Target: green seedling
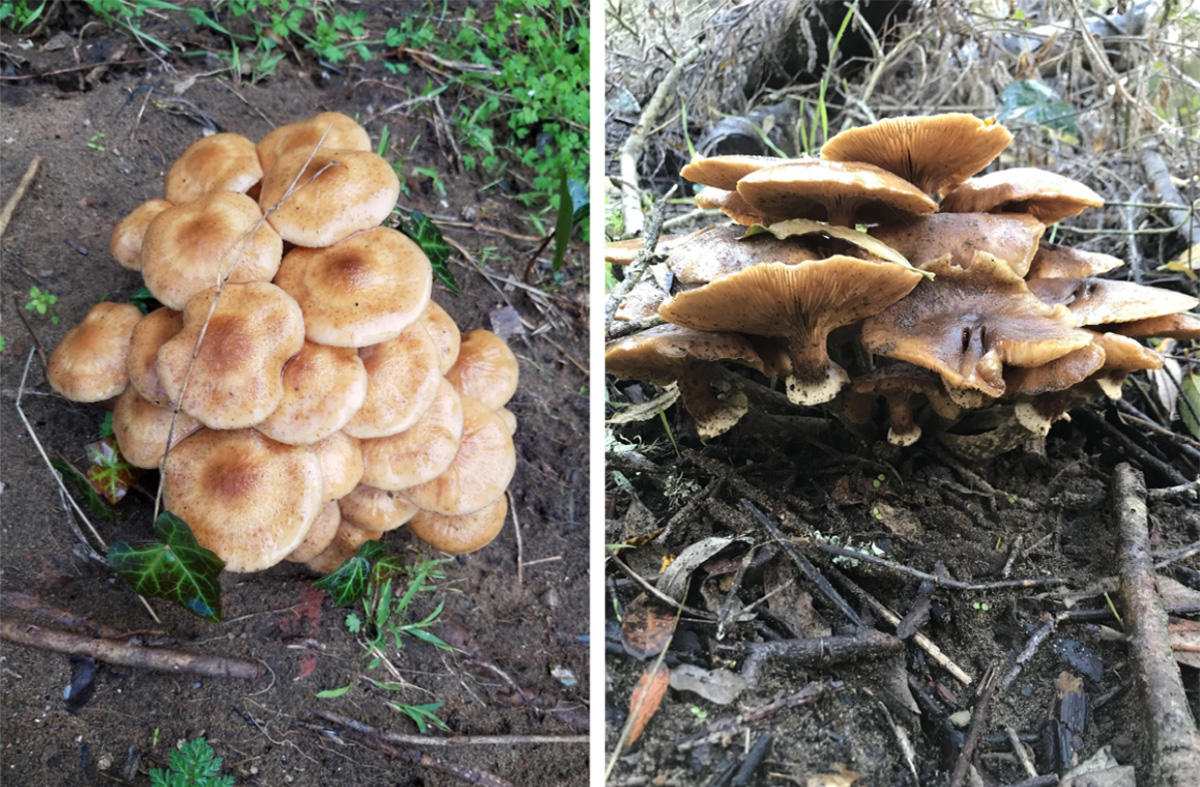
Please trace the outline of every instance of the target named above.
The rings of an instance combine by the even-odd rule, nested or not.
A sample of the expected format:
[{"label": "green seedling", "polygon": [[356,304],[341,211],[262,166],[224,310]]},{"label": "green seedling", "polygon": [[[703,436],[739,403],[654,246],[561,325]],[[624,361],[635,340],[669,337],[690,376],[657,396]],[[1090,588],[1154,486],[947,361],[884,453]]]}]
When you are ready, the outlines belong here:
[{"label": "green seedling", "polygon": [[[233,787],[234,781],[233,776],[219,774],[223,760],[217,757],[205,738],[201,737],[183,743],[179,748],[171,751],[168,756],[168,767],[165,771],[159,768],[152,769],[150,773],[150,782],[153,787]],[[158,729],[154,732],[156,741]]]},{"label": "green seedling", "polygon": [[879,489],[886,480],[886,474],[880,474],[872,481],[872,485],[874,489]]},{"label": "green seedling", "polygon": [[105,152],[106,148],[101,142],[107,135],[103,132],[96,132],[90,136],[86,144],[89,149],[100,152]]},{"label": "green seedling", "polygon": [[16,0],[15,2],[11,1],[0,2],[0,23],[19,33],[23,31],[39,19],[47,6],[49,0],[45,0],[32,9],[26,0]]},{"label": "green seedling", "polygon": [[44,291],[35,286],[31,286],[29,292],[30,300],[26,303],[24,308],[43,316],[48,316],[52,324],[57,325],[59,321],[58,317],[54,312],[53,307],[59,299],[48,291]]}]

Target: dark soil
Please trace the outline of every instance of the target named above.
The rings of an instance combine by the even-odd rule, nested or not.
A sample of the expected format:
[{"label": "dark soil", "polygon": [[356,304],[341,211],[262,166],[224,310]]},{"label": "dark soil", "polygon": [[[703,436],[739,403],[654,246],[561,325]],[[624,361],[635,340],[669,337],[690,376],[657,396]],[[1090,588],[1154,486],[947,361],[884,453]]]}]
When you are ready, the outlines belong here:
[{"label": "dark soil", "polygon": [[[482,192],[482,177],[458,172],[450,145],[441,144],[432,107],[390,112],[409,86],[419,90],[427,75],[391,76],[378,66],[341,75],[286,59],[277,75],[256,85],[231,85],[217,63],[174,60],[167,69],[125,38],[93,28],[81,45],[76,30],[49,30],[28,50],[8,32],[0,125],[6,198],[35,153],[44,157],[41,169],[3,237],[3,464],[2,589],[27,592],[88,619],[192,651],[261,661],[271,674],[257,683],[101,666],[94,695],[78,714],[66,712],[62,694],[73,672],[66,656],[5,643],[0,650],[4,737],[0,774],[12,785],[143,783],[178,741],[204,736],[239,784],[447,784],[451,777],[397,761],[348,739],[337,725],[299,726],[323,706],[392,731],[416,732],[411,723],[384,703],[445,701],[439,713],[456,734],[567,735],[586,732],[588,684],[587,642],[587,545],[586,420],[586,282],[579,277],[547,295],[505,283],[521,279],[538,243],[447,226],[444,233],[486,264],[451,263],[464,294],[435,285],[434,296],[464,329],[490,326],[492,312],[511,304],[530,328],[509,340],[521,363],[522,383],[510,405],[517,417],[518,470],[510,490],[523,541],[524,582],[518,584],[513,517],[490,547],[448,563],[443,621],[472,635],[475,659],[410,641],[394,662],[412,688],[392,695],[362,682],[338,700],[317,700],[314,693],[345,685],[364,671],[364,652],[344,625],[344,612],[314,588],[304,567],[286,563],[259,574],[221,576],[224,624],[209,624],[163,601],[152,602],[163,623],[155,624],[122,579],[85,556],[62,498],[14,408],[25,358],[35,345],[47,351],[100,299],[126,300],[141,284],[138,274],[117,267],[107,249],[112,225],[141,201],[160,194],[166,166],[203,133],[200,117],[257,140],[274,126],[333,109],[358,117],[376,141],[385,123],[392,132],[392,152],[402,152],[412,193],[401,197],[402,207],[528,235],[524,208],[499,187]],[[433,760],[470,766],[519,784],[583,784],[587,747],[576,744],[430,748]],[[35,354],[22,405],[47,453],[83,465],[83,445],[96,438],[104,408],[67,402],[48,387]],[[116,522],[95,521],[105,541],[148,538],[156,476],[149,473],[116,509]],[[79,65],[106,60],[127,43],[124,58],[149,62],[112,67],[92,86],[78,70],[39,79],[25,76]],[[58,323],[22,309],[31,285],[57,295]],[[415,556],[431,552],[401,528],[386,537],[390,549]],[[443,198],[413,166],[438,169],[448,192]],[[508,675],[521,692],[477,664],[488,660]],[[567,687],[550,673],[557,668],[570,669],[579,684]],[[66,49],[43,48],[56,31],[70,35]]]}]

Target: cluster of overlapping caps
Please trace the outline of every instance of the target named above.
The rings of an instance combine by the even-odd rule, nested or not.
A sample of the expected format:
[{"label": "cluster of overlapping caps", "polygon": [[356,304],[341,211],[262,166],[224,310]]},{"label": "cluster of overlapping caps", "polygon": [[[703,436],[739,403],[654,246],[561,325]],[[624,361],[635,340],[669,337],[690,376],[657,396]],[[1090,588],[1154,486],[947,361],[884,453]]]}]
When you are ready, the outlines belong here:
[{"label": "cluster of overlapping caps", "polygon": [[129,303],[99,303],[60,342],[48,365],[53,388],[74,401],[97,402],[116,397],[112,425],[122,453],[131,464],[149,469],[162,465],[164,502],[231,571],[259,571],[286,558],[328,573],[366,541],[407,522],[416,535],[445,552],[467,552],[483,546],[499,532],[507,512],[505,490],[515,470],[514,417],[504,406],[517,388],[517,361],[502,339],[483,329],[461,335],[452,318],[431,299],[432,267],[422,250],[399,231],[380,226],[394,208],[400,185],[389,163],[371,151],[367,131],[345,115],[325,113],[269,132],[258,144],[238,134],[218,133],[195,142],[167,171],[164,199],[145,201],[115,227],[110,248],[123,267],[141,271],[146,287],[163,306],[144,316]]},{"label": "cluster of overlapping caps", "polygon": [[[1042,434],[1071,407],[1105,394],[1119,399],[1121,382],[1130,371],[1161,367],[1161,356],[1135,339],[1147,337],[1200,338],[1200,318],[1184,313],[1198,302],[1186,294],[1097,276],[1122,264],[1116,257],[1054,245],[1042,239],[1048,226],[1104,201],[1081,183],[1038,168],[1010,168],[977,177],[1012,141],[1005,127],[962,114],[890,119],[835,135],[816,159],[727,156],[694,160],[681,171],[685,178],[707,186],[697,197],[698,205],[719,208],[736,223],[660,242],[667,261],[632,289],[615,317],[634,321],[657,313],[669,322],[608,344],[606,370],[620,378],[665,383],[675,381],[702,437],[719,434],[734,426],[750,407],[739,377],[728,374],[721,362],[732,362],[785,381],[788,398],[797,405],[828,405],[850,423],[869,424],[881,399],[887,404],[890,443],[909,446],[921,437],[921,422],[946,428],[970,410],[1010,404],[1017,419],[1032,432]],[[610,260],[629,261],[637,242],[610,246]]]}]

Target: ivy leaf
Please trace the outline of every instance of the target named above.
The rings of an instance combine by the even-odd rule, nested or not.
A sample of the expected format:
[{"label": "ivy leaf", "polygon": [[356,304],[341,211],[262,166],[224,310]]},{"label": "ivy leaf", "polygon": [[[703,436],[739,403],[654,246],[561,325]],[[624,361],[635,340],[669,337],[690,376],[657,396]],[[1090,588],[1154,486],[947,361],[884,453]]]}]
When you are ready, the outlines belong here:
[{"label": "ivy leaf", "polygon": [[220,587],[217,579],[225,563],[215,554],[198,543],[186,522],[168,511],[163,511],[155,522],[155,532],[160,541],[145,542],[134,546],[123,540],[116,541],[108,550],[108,562],[140,595],[164,598],[177,602],[198,616],[216,622],[220,622]]},{"label": "ivy leaf", "polygon": [[132,294],[129,299],[129,303],[135,305],[144,315],[161,306],[147,287],[143,286]]},{"label": "ivy leaf", "polygon": [[336,603],[340,605],[351,604],[364,596],[368,589],[372,561],[384,555],[387,551],[381,542],[372,540],[364,543],[353,556],[349,558],[333,572],[314,583],[314,586],[328,591]]},{"label": "ivy leaf", "polygon": [[408,220],[400,219],[398,229],[419,245],[429,259],[434,273],[441,282],[455,293],[460,295],[462,291],[448,267],[447,262],[453,249],[445,240],[434,222],[420,211],[411,211]]},{"label": "ivy leaf", "polygon": [[86,475],[89,482],[105,499],[114,504],[122,500],[134,480],[134,470],[120,453],[115,437],[111,435],[84,446],[84,451],[90,462]]},{"label": "ivy leaf", "polygon": [[69,483],[77,492],[83,496],[90,512],[111,522],[116,520],[115,514],[84,475],[80,473],[64,459],[58,457],[51,459],[51,464],[62,476],[65,482]]},{"label": "ivy leaf", "polygon": [[1002,92],[997,110],[997,117],[1001,120],[1016,117],[1021,117],[1050,129],[1072,135],[1077,135],[1078,131],[1075,118],[1078,113],[1072,106],[1063,102],[1053,90],[1045,84],[1035,80],[1020,80],[1009,84]]}]

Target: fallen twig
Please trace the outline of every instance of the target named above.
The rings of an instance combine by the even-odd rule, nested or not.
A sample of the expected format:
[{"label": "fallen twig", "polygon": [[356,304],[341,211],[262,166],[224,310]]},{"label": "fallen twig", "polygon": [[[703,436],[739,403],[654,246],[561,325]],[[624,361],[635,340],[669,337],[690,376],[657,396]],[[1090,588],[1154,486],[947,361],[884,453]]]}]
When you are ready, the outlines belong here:
[{"label": "fallen twig", "polygon": [[1066,617],[1066,612],[1048,619],[1031,636],[1022,650],[1015,658],[1012,666],[1000,682],[1000,691],[1004,693],[1020,673],[1024,664],[1032,658],[1041,644],[1056,630],[1058,622]]},{"label": "fallen twig", "polygon": [[0,607],[24,611],[47,619],[61,625],[82,630],[93,636],[117,639],[129,637],[130,633],[122,631],[101,623],[97,623],[70,611],[50,604],[38,598],[16,591],[0,591]]},{"label": "fallen twig", "polygon": [[957,761],[951,775],[950,787],[961,787],[966,778],[968,769],[987,720],[995,687],[996,669],[993,665],[982,678],[978,688],[969,726]]},{"label": "fallen twig", "polygon": [[751,643],[748,648],[749,654],[742,664],[741,675],[748,682],[754,682],[766,661],[775,657],[804,666],[817,666],[865,658],[878,658],[903,650],[904,642],[897,637],[871,629],[863,629],[851,635],[819,637]]},{"label": "fallen twig", "polygon": [[316,715],[326,720],[346,727],[363,734],[377,736],[386,741],[404,745],[433,746],[438,747],[468,745],[522,745],[545,744],[586,744],[590,737],[586,735],[524,735],[520,734],[440,736],[403,734],[382,730],[366,723],[334,711],[322,708],[314,711]]},{"label": "fallen twig", "polygon": [[811,682],[795,693],[779,698],[767,704],[733,716],[728,716],[712,721],[701,730],[673,743],[670,748],[680,751],[686,751],[725,736],[746,724],[765,718],[779,711],[813,703],[821,699],[827,691],[841,688],[842,682]]},{"label": "fallen twig", "polygon": [[28,166],[24,174],[13,192],[6,201],[0,213],[0,238],[2,238],[10,220],[15,211],[17,206],[23,198],[36,175],[42,159],[40,155],[35,155]]},{"label": "fallen twig", "polygon": [[1179,228],[1180,234],[1191,244],[1200,239],[1200,220],[1183,206],[1187,204],[1174,184],[1168,167],[1161,155],[1152,147],[1148,145],[1143,149],[1141,163],[1156,192],[1163,201],[1178,206],[1168,208],[1168,214],[1172,224]]},{"label": "fallen twig", "polygon": [[1006,580],[978,583],[969,583],[925,572],[858,550],[839,546],[825,542],[813,541],[812,545],[821,551],[834,555],[846,557],[880,566],[884,568],[944,587],[966,591],[986,591],[1011,588],[1028,588],[1066,584],[1066,580],[1050,577]]}]

